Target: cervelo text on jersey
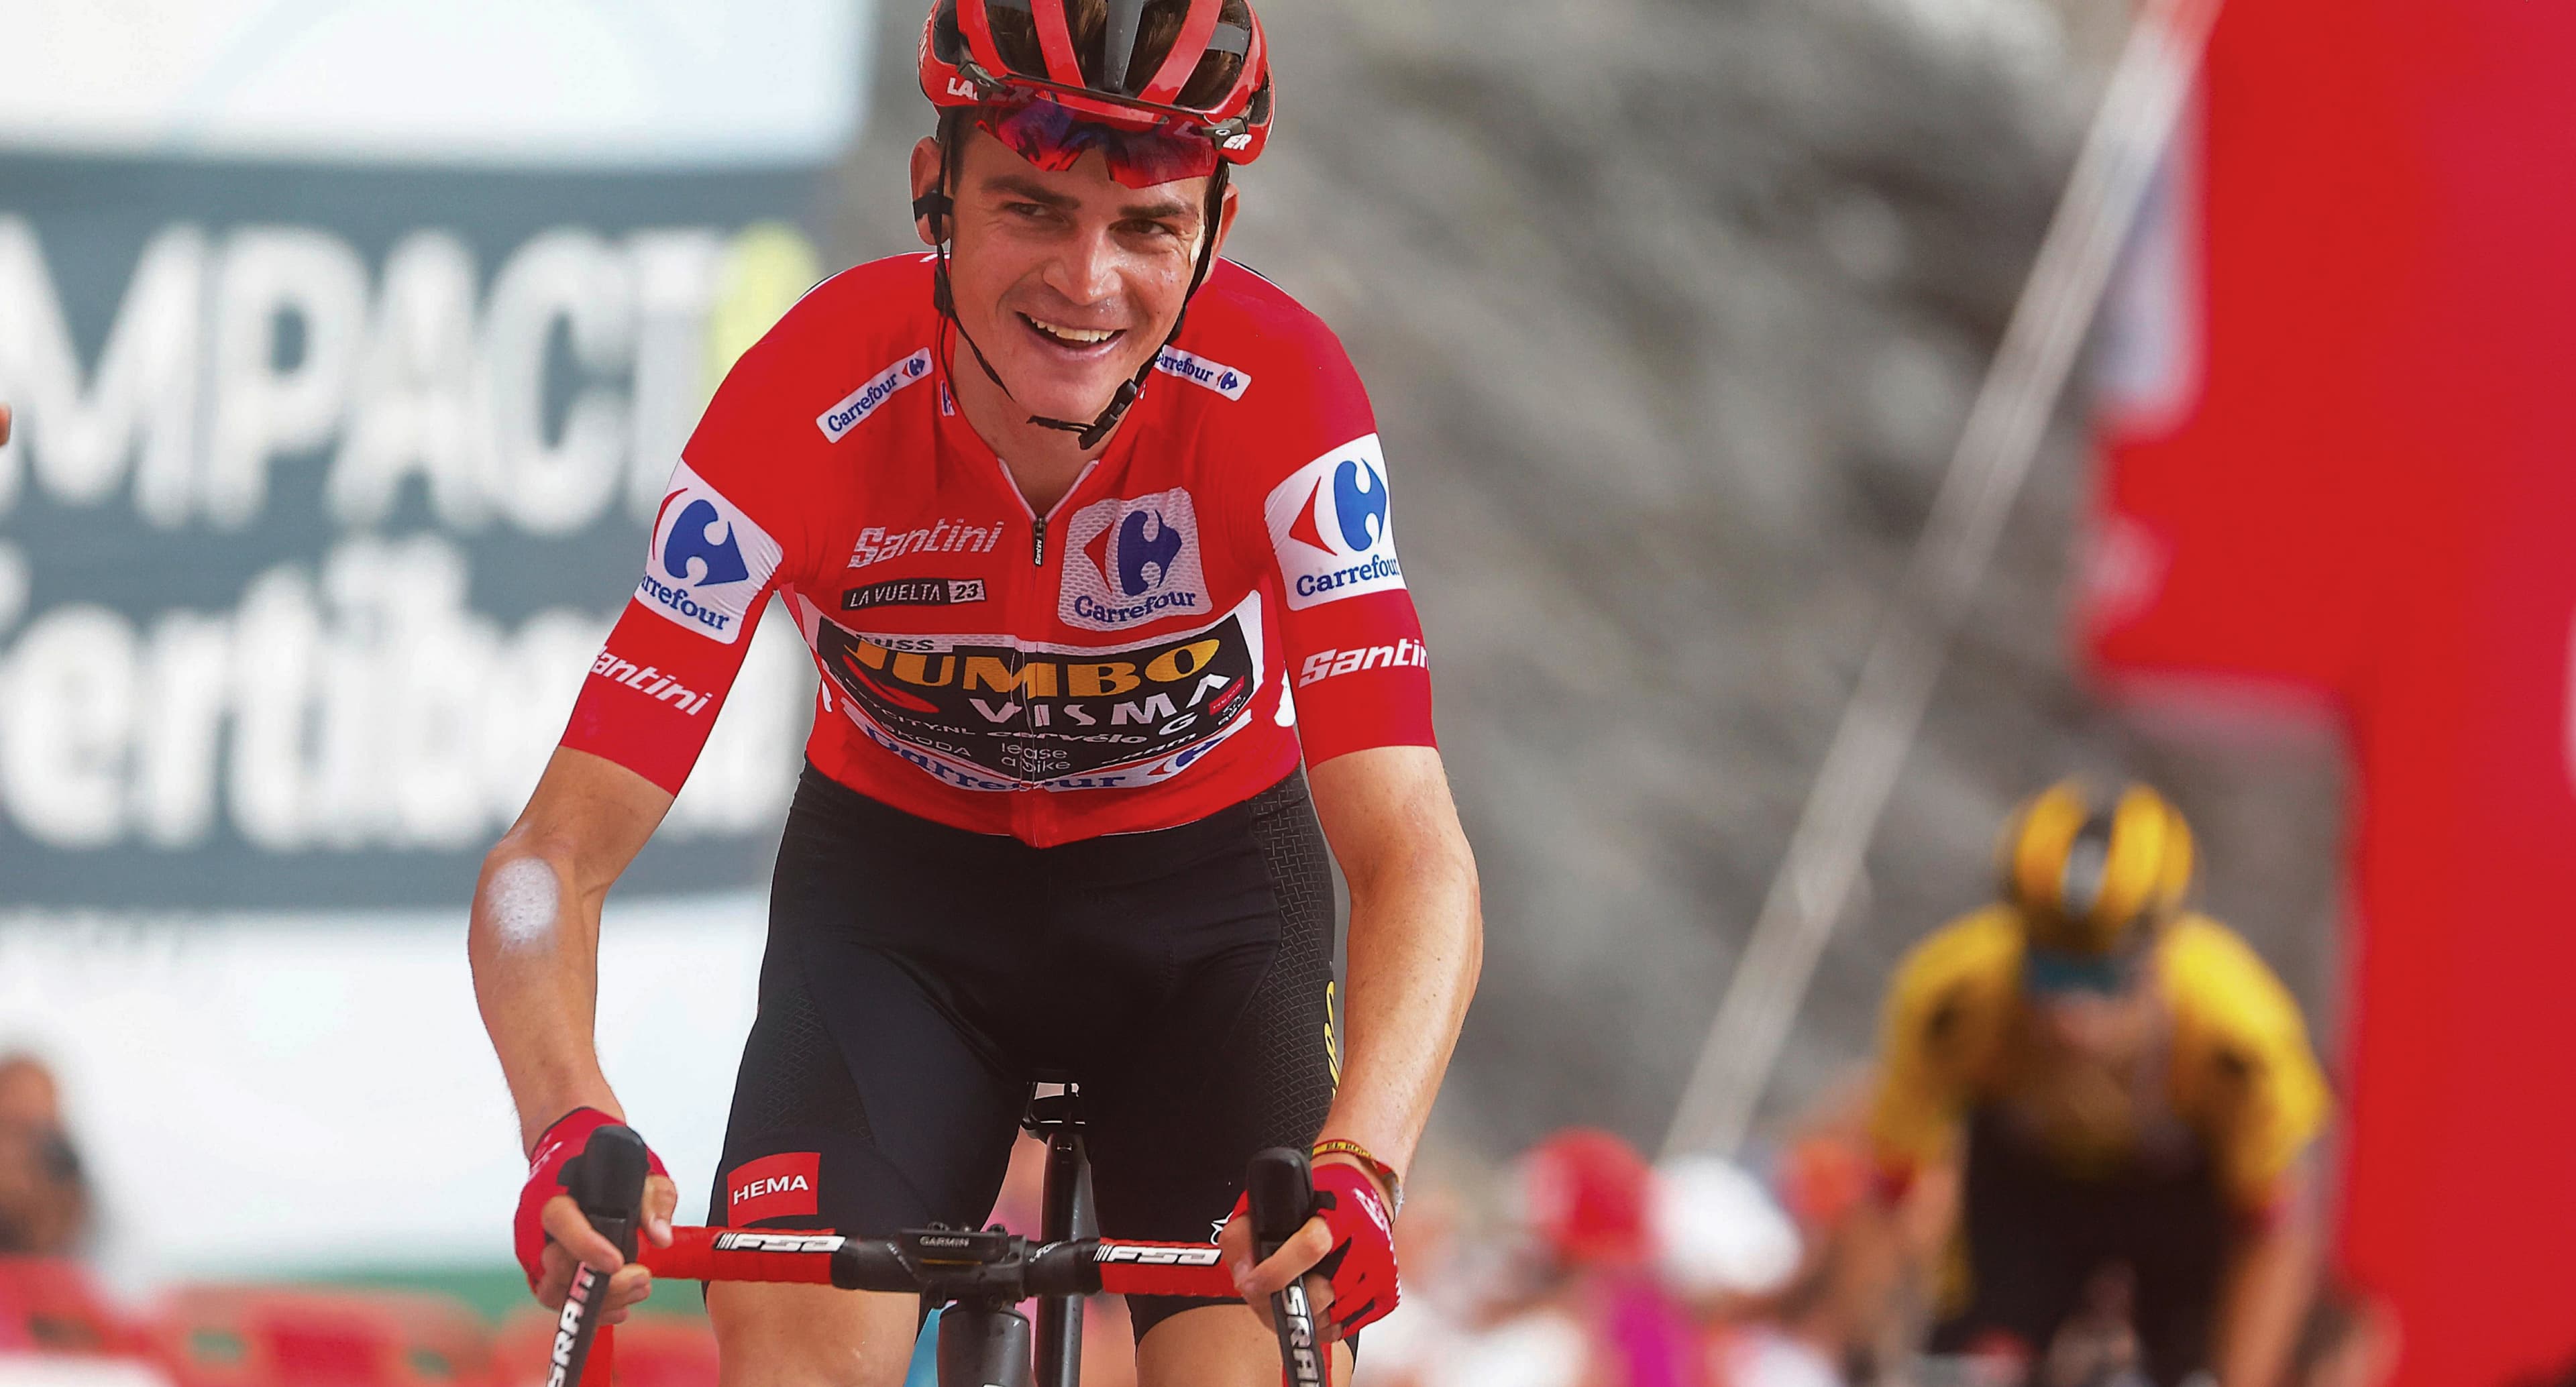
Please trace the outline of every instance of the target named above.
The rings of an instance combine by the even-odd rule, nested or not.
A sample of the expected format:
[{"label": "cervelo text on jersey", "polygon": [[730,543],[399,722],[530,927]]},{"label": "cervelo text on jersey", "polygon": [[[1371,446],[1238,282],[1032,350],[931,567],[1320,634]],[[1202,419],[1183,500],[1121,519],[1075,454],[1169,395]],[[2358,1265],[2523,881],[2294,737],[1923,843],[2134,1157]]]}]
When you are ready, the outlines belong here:
[{"label": "cervelo text on jersey", "polygon": [[933,370],[933,357],[929,348],[923,347],[890,366],[817,418],[817,424],[827,441],[836,443],[906,386],[928,379]]},{"label": "cervelo text on jersey", "polygon": [[1211,608],[1202,559],[1195,506],[1187,488],[1176,488],[1140,498],[1103,500],[1075,511],[1065,525],[1066,562],[1059,590],[1058,617],[1068,625],[1086,630],[1113,631],[1175,615],[1205,615]]},{"label": "cervelo text on jersey", "polygon": [[1202,386],[1233,401],[1240,401],[1252,383],[1250,375],[1236,368],[1202,358],[1174,347],[1166,347],[1157,359],[1156,366],[1158,370]]},{"label": "cervelo text on jersey", "polygon": [[1264,509],[1286,587],[1285,602],[1293,610],[1405,586],[1395,548],[1384,461],[1378,436],[1372,433],[1328,452],[1297,470],[1271,491]]},{"label": "cervelo text on jersey", "polygon": [[729,646],[740,640],[750,622],[746,621],[784,555],[780,544],[683,461],[677,465],[657,516],[645,571],[635,591],[635,601],[676,624]]}]

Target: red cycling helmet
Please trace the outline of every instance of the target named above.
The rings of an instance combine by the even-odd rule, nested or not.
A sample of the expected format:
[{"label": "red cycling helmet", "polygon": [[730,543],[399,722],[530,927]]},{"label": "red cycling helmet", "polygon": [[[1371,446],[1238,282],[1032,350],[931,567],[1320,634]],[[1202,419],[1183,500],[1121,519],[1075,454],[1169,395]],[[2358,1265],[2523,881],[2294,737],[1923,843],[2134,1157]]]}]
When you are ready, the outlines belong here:
[{"label": "red cycling helmet", "polygon": [[[1270,140],[1270,56],[1249,0],[936,0],[921,31],[921,92],[941,111],[939,186],[913,201],[913,216],[928,218],[938,244],[939,271],[932,288],[933,301],[1004,396],[1012,391],[957,318],[948,276],[947,218],[956,122],[968,117],[1033,165],[1056,171],[1072,168],[1086,150],[1099,149],[1117,181],[1139,189],[1182,178],[1207,178],[1206,226],[1218,226],[1225,203],[1227,164],[1251,164]],[[1074,434],[1086,450],[1099,444],[1144,394],[1161,353],[1149,357],[1090,422],[1031,414],[1029,423]],[[1130,73],[1147,15],[1159,5],[1165,16],[1181,7],[1180,28],[1152,74]],[[1170,347],[1216,260],[1216,236],[1202,236],[1189,291],[1163,345]],[[1014,15],[1038,48],[1033,57],[1019,41],[1021,62],[1011,62],[992,26],[996,13]],[[1099,20],[1100,50],[1087,71],[1074,45],[1076,7]],[[1243,60],[1220,92],[1196,90],[1201,69],[1222,73],[1228,54]]]},{"label": "red cycling helmet", "polygon": [[1600,1129],[1574,1128],[1558,1132],[1529,1152],[1520,1164],[1524,1219],[1559,1262],[1572,1265],[1629,1264],[1642,1260],[1650,1249],[1650,1196],[1654,1173],[1630,1142]]},{"label": "red cycling helmet", "polygon": [[[919,78],[924,93],[940,109],[1017,105],[1040,100],[1053,103],[1082,121],[1131,132],[1153,132],[1207,140],[1224,162],[1249,165],[1265,148],[1273,113],[1273,95],[1263,30],[1248,4],[1235,6],[1241,21],[1226,18],[1227,0],[1159,0],[1187,7],[1180,29],[1167,54],[1151,74],[1129,72],[1143,18],[1158,0],[1101,0],[1106,10],[1100,51],[1088,74],[1076,48],[1068,0],[937,0],[925,26],[919,54]],[[996,39],[993,24],[997,11],[1025,16],[1037,38],[1043,70],[1011,64]],[[1203,64],[1222,54],[1242,59],[1234,80],[1212,99],[1182,104]]]}]

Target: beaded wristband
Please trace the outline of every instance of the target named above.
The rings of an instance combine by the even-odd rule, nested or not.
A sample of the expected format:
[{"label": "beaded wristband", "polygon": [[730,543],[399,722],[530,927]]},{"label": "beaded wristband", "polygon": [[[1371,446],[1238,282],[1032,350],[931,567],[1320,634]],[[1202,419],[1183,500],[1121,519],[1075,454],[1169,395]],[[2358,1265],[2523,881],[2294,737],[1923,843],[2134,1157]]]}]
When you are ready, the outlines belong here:
[{"label": "beaded wristband", "polygon": [[1348,1139],[1332,1139],[1318,1142],[1311,1148],[1311,1156],[1318,1158],[1333,1155],[1350,1156],[1385,1185],[1389,1193],[1390,1217],[1400,1212],[1404,1201],[1404,1184],[1401,1176],[1393,1167],[1377,1157],[1362,1144]]}]

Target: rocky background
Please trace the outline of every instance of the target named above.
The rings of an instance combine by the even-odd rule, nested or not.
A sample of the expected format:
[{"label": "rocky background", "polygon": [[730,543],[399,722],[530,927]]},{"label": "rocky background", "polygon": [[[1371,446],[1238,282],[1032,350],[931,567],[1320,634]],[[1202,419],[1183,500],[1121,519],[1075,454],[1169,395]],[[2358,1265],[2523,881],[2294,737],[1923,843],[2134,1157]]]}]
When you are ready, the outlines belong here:
[{"label": "rocky background", "polygon": [[[1570,1121],[1659,1142],[2034,252],[2127,20],[2114,0],[1267,0],[1283,113],[1230,248],[1334,324],[1371,385],[1394,473],[1403,549],[1433,650],[1443,744],[1484,876],[1488,945],[1483,983],[1434,1132],[1455,1151],[1498,1155]],[[2059,774],[2142,775],[2169,789],[2202,834],[2206,906],[2255,938],[2331,1040],[2343,771],[2326,734],[2172,738],[2118,719],[2088,698],[2066,637],[2067,581],[2088,470],[2079,399],[2068,408],[2019,508],[1872,850],[1865,886],[1829,949],[1766,1107],[1776,1114],[1813,1099],[1868,1054],[1879,988],[1913,939],[1986,896],[1991,833],[2012,802]],[[907,248],[902,156],[931,123],[911,72],[918,19],[899,4],[882,18],[874,115],[829,215],[833,253],[850,263]]]}]

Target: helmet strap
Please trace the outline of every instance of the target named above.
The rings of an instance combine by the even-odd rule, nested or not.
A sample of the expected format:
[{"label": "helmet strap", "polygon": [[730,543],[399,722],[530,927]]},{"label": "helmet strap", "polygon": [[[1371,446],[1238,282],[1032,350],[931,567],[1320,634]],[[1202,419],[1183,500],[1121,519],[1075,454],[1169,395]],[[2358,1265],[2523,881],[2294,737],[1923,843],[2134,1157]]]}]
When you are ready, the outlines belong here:
[{"label": "helmet strap", "polygon": [[[1191,282],[1169,334],[1131,379],[1121,383],[1107,407],[1089,424],[1030,414],[1028,422],[1034,426],[1076,434],[1078,447],[1086,453],[1111,434],[1141,397],[1164,352],[1176,341],[1186,322],[1189,305],[1212,271],[1229,177],[1228,165],[1221,158],[1210,178],[1200,245]],[[1016,405],[1015,397],[957,315],[949,268],[954,202],[948,191],[954,175],[955,146],[962,132],[961,110],[942,112],[938,188],[913,200],[915,216],[931,220],[936,256],[933,291],[935,309],[966,345],[985,376]]]}]

